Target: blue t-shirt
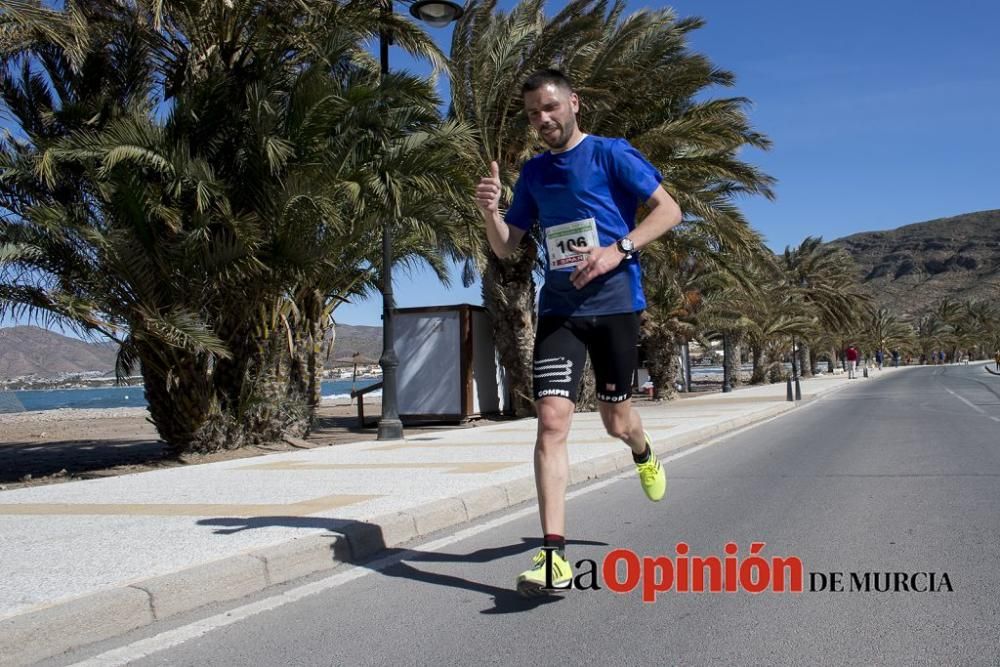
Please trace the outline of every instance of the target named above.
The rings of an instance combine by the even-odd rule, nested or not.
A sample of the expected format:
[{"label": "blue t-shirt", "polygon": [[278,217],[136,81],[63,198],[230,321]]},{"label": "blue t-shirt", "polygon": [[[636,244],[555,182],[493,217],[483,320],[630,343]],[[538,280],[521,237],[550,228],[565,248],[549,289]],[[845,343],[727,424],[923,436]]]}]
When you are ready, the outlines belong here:
[{"label": "blue t-shirt", "polygon": [[[527,231],[537,219],[543,230],[559,224],[590,218],[595,218],[600,246],[610,246],[634,229],[638,204],[648,200],[662,179],[660,174],[627,140],[588,136],[570,150],[555,154],[548,152],[536,156],[525,163],[514,189],[514,197],[504,219],[508,224]],[[568,280],[573,269],[554,269],[549,265],[547,252],[545,282],[540,294],[539,315],[595,316],[639,311],[646,307],[638,256],[622,261],[616,269],[595,279],[579,290]]]}]

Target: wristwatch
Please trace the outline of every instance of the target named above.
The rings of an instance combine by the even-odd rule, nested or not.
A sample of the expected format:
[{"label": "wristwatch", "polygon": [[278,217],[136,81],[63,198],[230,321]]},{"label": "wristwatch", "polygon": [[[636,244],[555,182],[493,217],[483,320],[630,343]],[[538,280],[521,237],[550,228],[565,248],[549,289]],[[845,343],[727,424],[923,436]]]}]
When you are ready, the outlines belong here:
[{"label": "wristwatch", "polygon": [[634,242],[627,236],[617,240],[616,245],[617,249],[625,255],[624,259],[631,259],[635,250]]}]

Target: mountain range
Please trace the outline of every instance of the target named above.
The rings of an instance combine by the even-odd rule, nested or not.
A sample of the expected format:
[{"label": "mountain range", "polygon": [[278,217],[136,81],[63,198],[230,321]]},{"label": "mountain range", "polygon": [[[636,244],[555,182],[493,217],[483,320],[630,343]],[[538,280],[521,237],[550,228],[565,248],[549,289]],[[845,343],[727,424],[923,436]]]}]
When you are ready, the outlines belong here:
[{"label": "mountain range", "polygon": [[[117,351],[115,344],[89,342],[66,336],[35,326],[15,326],[0,329],[0,379],[33,376],[40,378],[51,378],[75,373],[98,372],[113,376]],[[375,363],[381,354],[382,344],[382,327],[342,325],[338,324],[336,328],[336,340],[334,350],[327,363],[327,367],[346,364],[357,352],[361,363]]]},{"label": "mountain range", "polygon": [[11,378],[25,376],[50,377],[79,372],[96,371],[114,374],[117,345],[89,342],[66,336],[35,326],[16,326],[0,329],[0,378]]},{"label": "mountain range", "polygon": [[832,241],[830,245],[842,247],[854,258],[860,270],[861,281],[871,290],[877,304],[903,315],[915,315],[931,307],[943,298],[996,300],[1000,293],[1000,210],[989,210],[907,225],[893,230],[858,233]]}]

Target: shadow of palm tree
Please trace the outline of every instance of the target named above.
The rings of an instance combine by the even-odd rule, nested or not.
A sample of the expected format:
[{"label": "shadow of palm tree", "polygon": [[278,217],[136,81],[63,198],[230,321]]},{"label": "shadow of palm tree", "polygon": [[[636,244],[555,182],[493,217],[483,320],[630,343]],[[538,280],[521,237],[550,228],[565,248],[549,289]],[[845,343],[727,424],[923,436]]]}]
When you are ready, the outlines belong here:
[{"label": "shadow of palm tree", "polygon": [[158,440],[85,440],[81,439],[43,442],[7,442],[0,445],[0,483],[14,482],[29,474],[36,479],[65,471],[66,476],[80,476],[91,472],[105,470],[113,466],[134,465],[166,466],[177,465],[176,461],[168,457],[165,442]]},{"label": "shadow of palm tree", "polygon": [[[331,543],[331,559],[369,568],[382,575],[475,592],[492,597],[493,606],[482,610],[482,614],[501,614],[522,612],[561,600],[559,595],[537,598],[523,598],[515,591],[450,575],[422,570],[408,563],[416,562],[486,563],[540,549],[541,539],[522,537],[519,543],[482,549],[462,554],[433,551],[426,551],[386,546],[380,526],[364,522],[318,517],[273,516],[245,518],[215,518],[199,520],[197,525],[216,526],[215,534],[228,534],[275,526],[327,530],[330,537],[345,535],[350,546],[350,553],[344,553],[342,545],[335,541]],[[603,542],[584,540],[567,540],[568,545],[608,546]]]}]

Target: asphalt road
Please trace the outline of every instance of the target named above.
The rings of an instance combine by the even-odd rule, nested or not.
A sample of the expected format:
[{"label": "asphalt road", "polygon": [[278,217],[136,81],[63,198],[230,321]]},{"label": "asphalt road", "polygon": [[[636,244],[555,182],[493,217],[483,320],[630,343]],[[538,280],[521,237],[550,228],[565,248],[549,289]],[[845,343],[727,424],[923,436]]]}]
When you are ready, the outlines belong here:
[{"label": "asphalt road", "polygon": [[[612,549],[627,548],[641,556],[676,556],[676,543],[687,542],[692,555],[725,557],[724,545],[736,542],[742,560],[753,542],[766,542],[761,556],[801,558],[804,592],[660,593],[653,604],[642,602],[641,587],[624,595],[608,590],[577,590],[538,602],[520,600],[512,591],[515,574],[527,567],[537,543],[537,518],[530,509],[491,518],[461,540],[440,536],[433,552],[424,543],[366,568],[350,570],[312,583],[324,590],[279,606],[273,595],[253,599],[273,608],[215,628],[226,607],[193,638],[152,654],[149,642],[121,649],[134,665],[300,665],[853,664],[999,664],[1000,650],[1000,379],[987,375],[979,365],[911,369],[877,381],[862,380],[787,415],[689,452],[668,464],[668,497],[658,505],[646,501],[634,476],[581,488],[569,503],[569,559],[602,561]],[[935,573],[937,592],[874,591],[876,572]],[[812,591],[814,573],[843,572],[843,592]],[[851,573],[873,577],[871,592],[849,592]],[[65,665],[96,653],[92,650],[52,662]],[[154,626],[140,635],[147,638],[166,628]],[[926,575],[916,580],[919,589],[931,586]],[[128,642],[99,646],[103,652]]]}]

